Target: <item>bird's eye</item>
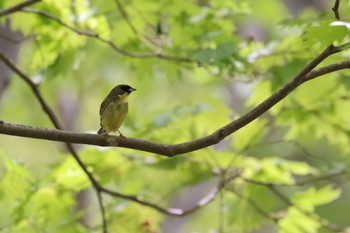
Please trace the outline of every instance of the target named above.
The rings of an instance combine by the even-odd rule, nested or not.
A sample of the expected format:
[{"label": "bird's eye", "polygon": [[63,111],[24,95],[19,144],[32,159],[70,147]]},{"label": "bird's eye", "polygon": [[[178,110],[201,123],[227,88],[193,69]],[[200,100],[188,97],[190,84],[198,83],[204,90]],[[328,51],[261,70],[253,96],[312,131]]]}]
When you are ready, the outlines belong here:
[{"label": "bird's eye", "polygon": [[125,84],[122,88],[123,91],[129,91],[130,90],[130,86],[126,85]]}]

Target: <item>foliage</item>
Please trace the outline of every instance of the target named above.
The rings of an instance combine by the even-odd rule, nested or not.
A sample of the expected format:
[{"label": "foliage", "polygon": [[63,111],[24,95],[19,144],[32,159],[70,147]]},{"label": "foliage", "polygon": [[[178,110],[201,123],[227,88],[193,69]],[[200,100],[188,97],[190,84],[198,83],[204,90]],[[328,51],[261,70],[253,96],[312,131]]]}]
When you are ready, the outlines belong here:
[{"label": "foliage", "polygon": [[[99,127],[98,108],[104,97],[113,86],[120,83],[127,83],[138,89],[129,99],[129,114],[120,131],[127,136],[169,144],[184,142],[208,135],[259,104],[291,79],[327,46],[343,44],[349,40],[348,6],[343,1],[339,9],[343,21],[336,21],[330,4],[324,13],[308,7],[293,19],[281,1],[260,2],[249,0],[239,1],[219,0],[198,1],[110,0],[44,0],[0,19],[3,24],[9,18],[12,30],[18,30],[25,36],[20,53],[18,65],[25,73],[40,83],[40,89],[48,103],[53,106],[63,122],[67,122],[64,114],[65,106],[73,106],[71,117],[75,119],[75,131],[95,132]],[[347,173],[350,138],[349,82],[348,71],[340,70],[305,83],[267,113],[215,146],[170,158],[135,150],[116,148],[100,148],[85,145],[78,148],[79,156],[101,186],[139,199],[116,197],[103,192],[103,203],[106,211],[107,225],[110,232],[132,232],[147,233],[166,232],[172,218],[141,202],[146,201],[165,208],[197,209],[177,226],[180,232],[247,232],[265,229],[270,232],[324,232],[341,231],[349,226],[346,218],[349,205]],[[74,158],[56,143],[38,142],[1,135],[0,178],[0,232],[101,232],[101,217],[91,182]],[[53,128],[24,84],[15,76],[2,99],[1,119],[10,122]],[[265,31],[265,36],[261,41],[243,32],[252,23]],[[320,67],[348,59],[349,51],[343,51],[322,62]],[[213,202],[201,207],[201,200],[216,187],[220,189]],[[78,195],[90,191],[89,203],[80,208]],[[3,0],[0,6],[5,9],[21,1]],[[82,217],[89,220],[82,225]],[[69,96],[69,102],[62,96]]]}]

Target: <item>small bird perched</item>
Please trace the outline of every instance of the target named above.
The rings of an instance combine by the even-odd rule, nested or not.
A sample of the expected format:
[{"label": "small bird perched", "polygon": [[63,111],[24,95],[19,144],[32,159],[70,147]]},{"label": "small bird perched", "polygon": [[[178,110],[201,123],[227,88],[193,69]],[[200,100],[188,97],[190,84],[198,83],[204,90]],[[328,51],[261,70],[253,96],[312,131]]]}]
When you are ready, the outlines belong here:
[{"label": "small bird perched", "polygon": [[118,131],[121,137],[124,137],[119,130],[119,129],[125,118],[128,112],[128,97],[130,93],[136,90],[128,85],[122,84],[114,87],[101,104],[100,109],[100,125],[101,127],[97,133],[100,134],[108,134],[109,132],[113,132]]}]

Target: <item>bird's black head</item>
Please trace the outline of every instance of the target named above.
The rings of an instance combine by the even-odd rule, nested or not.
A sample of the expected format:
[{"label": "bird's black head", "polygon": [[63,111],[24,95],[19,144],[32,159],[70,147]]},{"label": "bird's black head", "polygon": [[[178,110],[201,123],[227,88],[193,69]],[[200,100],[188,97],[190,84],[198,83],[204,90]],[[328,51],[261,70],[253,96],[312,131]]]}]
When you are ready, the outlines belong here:
[{"label": "bird's black head", "polygon": [[119,85],[121,89],[125,92],[129,93],[129,94],[137,89],[130,87],[132,86],[121,84],[123,85]]},{"label": "bird's black head", "polygon": [[131,86],[123,84],[117,86],[111,91],[117,94],[118,95],[130,94],[132,92],[136,90],[136,89],[131,87]]}]

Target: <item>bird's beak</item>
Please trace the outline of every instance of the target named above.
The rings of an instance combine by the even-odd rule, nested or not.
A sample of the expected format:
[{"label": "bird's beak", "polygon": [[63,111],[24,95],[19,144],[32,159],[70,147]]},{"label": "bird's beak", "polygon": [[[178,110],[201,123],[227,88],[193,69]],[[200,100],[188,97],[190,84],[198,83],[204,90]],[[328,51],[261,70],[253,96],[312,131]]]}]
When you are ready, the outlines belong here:
[{"label": "bird's beak", "polygon": [[137,90],[137,89],[130,87],[129,91],[130,93]]}]

